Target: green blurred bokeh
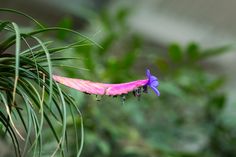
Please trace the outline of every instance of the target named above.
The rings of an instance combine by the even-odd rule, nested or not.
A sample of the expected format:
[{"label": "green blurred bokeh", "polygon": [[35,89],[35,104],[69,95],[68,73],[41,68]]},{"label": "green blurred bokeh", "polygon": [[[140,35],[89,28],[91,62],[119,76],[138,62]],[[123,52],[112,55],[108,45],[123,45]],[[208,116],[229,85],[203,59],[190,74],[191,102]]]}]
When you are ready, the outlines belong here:
[{"label": "green blurred bokeh", "polygon": [[[132,32],[125,22],[130,10],[125,8],[121,8],[111,14],[108,9],[101,12],[96,22],[103,31],[96,40],[103,47],[102,49],[96,46],[89,46],[79,47],[70,54],[82,59],[78,65],[89,70],[87,71],[77,71],[73,69],[63,69],[63,75],[71,77],[78,77],[95,81],[115,83],[129,81],[145,77],[145,69],[149,67],[154,75],[158,76],[160,83],[159,89],[161,93],[161,97],[157,97],[150,89],[149,94],[143,94],[140,100],[137,99],[130,94],[123,105],[121,97],[113,98],[104,96],[100,98],[90,95],[85,95],[74,90],[70,90],[73,96],[76,97],[85,119],[85,143],[83,156],[90,156],[99,157],[106,156],[141,157],[146,156],[150,157],[155,156],[165,157],[203,156],[207,157],[216,156],[232,156],[236,155],[234,130],[236,129],[233,124],[226,124],[222,117],[227,101],[227,94],[221,89],[226,81],[224,76],[217,74],[211,70],[211,67],[217,66],[207,60],[228,51],[229,47],[225,46],[208,49],[203,49],[196,43],[192,42],[183,47],[176,42],[165,48],[152,44],[136,33]],[[93,23],[88,30],[89,31],[93,30]],[[75,65],[77,62],[67,64]]]}]

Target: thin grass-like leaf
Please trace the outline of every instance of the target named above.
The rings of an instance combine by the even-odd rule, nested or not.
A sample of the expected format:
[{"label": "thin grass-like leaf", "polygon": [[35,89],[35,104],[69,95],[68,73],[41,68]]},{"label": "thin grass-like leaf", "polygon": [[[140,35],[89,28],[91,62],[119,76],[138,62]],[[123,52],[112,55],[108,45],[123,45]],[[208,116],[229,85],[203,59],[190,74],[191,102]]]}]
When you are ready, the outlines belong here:
[{"label": "thin grass-like leaf", "polygon": [[[79,46],[92,45],[96,45],[96,43],[85,36],[75,31],[64,28],[60,28],[56,27],[48,28],[41,27],[40,29],[26,33],[22,33],[16,23],[5,21],[0,21],[0,32],[9,33],[10,37],[6,36],[0,44],[0,93],[1,104],[5,106],[4,112],[0,111],[0,120],[12,139],[12,141],[16,151],[16,156],[25,156],[29,155],[34,157],[43,155],[43,145],[44,135],[43,129],[46,123],[49,126],[52,136],[57,143],[56,150],[51,155],[57,155],[66,156],[66,152],[65,148],[69,148],[67,140],[67,113],[71,114],[73,118],[73,124],[76,123],[75,116],[72,110],[76,110],[74,102],[52,79],[52,66],[61,61],[76,59],[79,59],[71,57],[65,58],[59,57],[55,54],[71,48],[75,48]],[[36,36],[50,31],[57,31],[59,30],[63,30],[81,37],[81,40],[65,46],[49,48],[50,42],[44,42]],[[17,137],[21,136],[15,125],[17,121],[23,127],[26,133],[25,142],[21,152]],[[83,146],[84,137],[83,126],[83,121],[81,118],[81,135],[80,148],[78,142],[76,148],[79,156],[81,153]],[[25,14],[11,9],[0,9],[0,11],[5,11],[19,14],[25,16]],[[11,46],[15,46],[15,53],[5,53]],[[74,124],[74,128],[76,133],[76,142],[79,137],[77,130],[78,126]],[[33,39],[37,41],[37,43],[31,44],[27,39]],[[26,15],[26,17],[32,20],[40,26],[38,22],[31,17]],[[28,46],[22,52],[21,47]],[[67,111],[67,105],[70,105],[70,111]]]},{"label": "thin grass-like leaf", "polygon": [[[78,130],[77,123],[73,110],[71,105],[69,105],[69,108],[72,119],[75,132],[75,139],[78,139],[78,135],[77,130]],[[76,149],[78,153],[79,151],[79,146],[77,142],[75,143],[76,145]]]},{"label": "thin grass-like leaf", "polygon": [[[58,31],[60,30],[72,33],[85,39],[81,41],[88,41],[92,43],[101,48],[102,48],[99,44],[85,36],[78,32],[70,29],[57,27],[50,27],[48,28],[41,29],[31,32],[30,32],[26,34],[27,33],[22,33],[21,36],[26,38],[28,37],[32,37],[34,35],[39,34],[44,32],[53,31]],[[15,42],[15,36],[11,36],[13,37],[10,37],[5,41],[0,44],[1,49],[0,54],[7,49],[12,46]]]},{"label": "thin grass-like leaf", "polygon": [[[40,79],[39,76],[39,72],[38,67],[35,56],[33,52],[33,50],[29,44],[28,43],[26,39],[24,38],[22,38],[24,42],[25,42],[28,47],[29,51],[24,51],[25,53],[30,52],[31,52],[33,61],[34,61],[35,65],[35,67],[38,79],[38,84],[40,82],[39,79]],[[41,46],[41,45],[40,44],[40,46]],[[21,54],[22,56],[22,53]]]},{"label": "thin grass-like leaf", "polygon": [[21,135],[19,131],[16,127],[12,119],[11,112],[10,114],[10,109],[7,103],[7,101],[3,95],[1,95],[3,103],[4,103],[6,110],[7,114],[9,118],[10,123],[15,131],[22,140],[24,140],[23,136]]},{"label": "thin grass-like leaf", "polygon": [[81,157],[79,156],[81,155],[84,143],[84,129],[83,122],[83,118],[82,114],[79,109],[75,104],[74,106],[75,108],[80,117],[80,121],[81,127],[80,125],[81,129],[81,138],[80,147],[78,153],[77,152],[77,157]]},{"label": "thin grass-like leaf", "polygon": [[1,22],[0,27],[0,32],[6,27],[11,24],[9,21],[3,21],[5,22]]},{"label": "thin grass-like leaf", "polygon": [[[48,124],[52,132],[58,143],[60,142],[59,137],[57,134],[57,132],[53,126],[53,124],[48,116],[44,111],[43,113],[45,120]],[[37,132],[36,137],[41,137],[42,129],[41,131],[39,122],[37,122],[38,124]],[[33,149],[33,147],[37,145],[37,142],[36,139],[34,143],[33,143],[31,148],[29,149]],[[33,102],[38,102],[39,104],[38,100],[34,100]],[[29,91],[27,88],[25,88],[26,92]],[[29,97],[34,98],[34,96],[32,95]],[[36,105],[39,107],[40,107],[40,104]],[[36,155],[34,152],[34,156]],[[37,120],[37,118],[34,119]],[[31,86],[32,88],[32,85]]]},{"label": "thin grass-like leaf", "polygon": [[66,132],[66,124],[67,126],[66,121],[66,106],[63,94],[62,93],[60,88],[56,82],[56,85],[59,93],[62,104],[63,118],[62,133],[60,141],[58,144],[57,148],[51,156],[52,157],[54,157],[58,149],[61,148],[61,152],[63,156],[64,152],[64,144]]},{"label": "thin grass-like leaf", "polygon": [[[28,43],[27,45],[28,47],[29,48],[21,52],[20,56],[21,54],[21,56],[25,54],[28,54],[29,52],[32,53],[32,51],[37,49],[41,47],[41,45],[39,44],[35,46],[31,47],[31,45],[30,47]],[[47,46],[51,44],[53,42],[51,41],[46,41],[48,42],[43,42],[44,45]],[[27,42],[25,38],[23,38],[25,42]]]},{"label": "thin grass-like leaf", "polygon": [[13,144],[16,156],[18,157],[18,156],[20,157],[21,156],[20,153],[20,149],[18,140],[15,133],[14,133],[13,129],[8,122],[8,120],[2,112],[0,110],[0,119],[1,123],[5,126],[6,130],[9,134],[13,142]]},{"label": "thin grass-like leaf", "polygon": [[225,46],[218,47],[216,48],[208,49],[204,51],[201,53],[200,52],[199,60],[202,59],[206,59],[210,57],[220,55],[227,52],[231,52],[229,51],[233,49],[233,45],[227,45]]},{"label": "thin grass-like leaf", "polygon": [[22,156],[25,156],[27,148],[28,144],[29,146],[30,140],[30,136],[32,131],[32,127],[33,123],[32,125],[33,122],[31,116],[32,109],[31,106],[28,101],[29,101],[27,97],[25,97],[27,96],[23,94],[22,96],[25,103],[26,107],[25,106],[27,113],[27,135],[25,141],[25,145],[23,149]]},{"label": "thin grass-like leaf", "polygon": [[15,23],[12,23],[13,26],[15,31],[16,37],[15,56],[15,79],[14,83],[13,98],[13,104],[15,101],[15,96],[17,83],[19,76],[19,64],[20,60],[19,62],[20,58],[19,60],[20,56],[19,58],[20,50],[20,45],[21,41],[20,40],[21,36],[20,35],[20,31],[18,27]]},{"label": "thin grass-like leaf", "polygon": [[[56,67],[60,67],[72,69],[78,70],[89,71],[89,69],[83,68],[72,66],[60,64],[53,63],[53,65],[51,66]],[[42,67],[47,67],[47,65],[42,65]]]},{"label": "thin grass-like leaf", "polygon": [[0,8],[0,12],[11,12],[12,13],[21,15],[31,20],[39,26],[39,27],[43,28],[45,27],[41,24],[35,19],[27,14],[24,13],[13,9],[5,8]]},{"label": "thin grass-like leaf", "polygon": [[80,132],[81,134],[80,147],[77,154],[77,157],[80,157],[81,154],[83,149],[84,143],[84,130],[83,117],[81,112],[76,104],[72,98],[67,95],[65,95],[65,99],[68,103],[72,105],[72,108],[73,106],[75,110],[78,114],[80,118]]},{"label": "thin grass-like leaf", "polygon": [[[54,48],[48,49],[49,53],[52,55],[56,54],[57,53],[64,51],[62,50],[67,50],[72,48],[76,48],[86,46],[90,46],[92,45],[88,43],[82,44],[82,41],[81,41],[74,43],[66,46]],[[36,53],[36,57],[39,58],[41,58],[44,54],[45,53],[41,50],[34,52]]]},{"label": "thin grass-like leaf", "polygon": [[53,91],[52,86],[52,67],[50,57],[48,50],[41,40],[39,38],[35,37],[33,37],[36,41],[37,39],[37,42],[41,45],[43,50],[44,50],[47,60],[48,65],[49,79],[49,99],[48,103],[50,103],[52,98],[52,89]]}]

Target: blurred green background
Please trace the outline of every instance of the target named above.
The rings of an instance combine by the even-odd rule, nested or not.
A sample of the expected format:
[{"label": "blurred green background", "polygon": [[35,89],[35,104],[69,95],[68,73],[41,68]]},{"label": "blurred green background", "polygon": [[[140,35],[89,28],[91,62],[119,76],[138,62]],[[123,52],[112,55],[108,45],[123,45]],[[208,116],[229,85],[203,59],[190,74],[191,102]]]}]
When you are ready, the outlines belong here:
[{"label": "blurred green background", "polygon": [[[76,0],[53,0],[49,1],[43,0],[0,0],[1,7],[6,7],[22,11],[34,17],[46,25],[53,26],[58,26],[75,29],[84,34],[101,45],[102,47],[87,45],[68,50],[65,56],[76,57],[80,59],[61,63],[62,68],[54,69],[54,73],[69,77],[75,77],[100,82],[117,83],[145,78],[145,71],[148,67],[159,79],[161,96],[157,97],[150,89],[149,94],[143,94],[139,101],[130,94],[124,103],[120,97],[114,98],[105,96],[100,98],[78,92],[72,89],[64,88],[75,98],[84,118],[85,130],[85,143],[82,156],[89,157],[157,157],[223,157],[236,156],[236,131],[235,82],[236,76],[234,46],[236,32],[234,18],[236,1],[209,1],[193,1],[183,0],[177,1],[151,0],[143,1],[139,0],[135,1],[93,0],[88,1]],[[23,25],[27,29],[34,26],[15,15],[1,14],[0,18],[12,19]],[[53,40],[59,45],[71,40],[71,36],[63,32],[58,32]],[[8,156],[10,147],[6,145],[7,141],[0,140],[0,156]],[[74,156],[75,144],[71,143],[69,148],[72,156]],[[67,138],[73,138],[75,134],[69,134]],[[79,68],[70,67],[75,66]]]}]

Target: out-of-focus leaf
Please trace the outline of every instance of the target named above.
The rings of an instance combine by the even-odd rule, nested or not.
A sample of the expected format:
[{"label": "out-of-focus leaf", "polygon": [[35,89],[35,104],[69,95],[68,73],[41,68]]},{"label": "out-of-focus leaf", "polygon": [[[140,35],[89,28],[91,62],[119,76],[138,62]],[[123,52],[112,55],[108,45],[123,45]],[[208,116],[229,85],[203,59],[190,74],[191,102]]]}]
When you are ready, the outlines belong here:
[{"label": "out-of-focus leaf", "polygon": [[110,151],[110,146],[109,145],[106,141],[99,139],[98,144],[98,146],[104,155],[109,155],[111,150]]},{"label": "out-of-focus leaf", "polygon": [[225,79],[221,77],[221,78],[216,79],[209,84],[208,84],[207,88],[211,91],[218,90],[218,88],[220,88],[223,84],[225,80],[223,80]]},{"label": "out-of-focus leaf", "polygon": [[[59,27],[61,27],[71,29],[73,25],[73,21],[72,21],[71,17],[64,17],[59,23]],[[67,32],[63,31],[58,31],[57,34],[58,38],[62,40],[64,40],[65,39],[67,35],[69,35]]]},{"label": "out-of-focus leaf", "polygon": [[[234,156],[236,152],[235,147],[234,147],[236,144],[236,138],[235,133],[236,129],[235,127],[231,127],[224,124],[218,124],[216,127],[212,136],[211,147],[215,148],[216,152],[214,153],[219,154],[219,153],[224,154],[229,154],[230,156]],[[224,153],[221,153],[222,152]]]},{"label": "out-of-focus leaf", "polygon": [[159,90],[164,93],[180,97],[183,97],[184,95],[183,91],[175,84],[171,82],[167,82],[166,80],[166,82],[162,81],[159,87]]},{"label": "out-of-focus leaf", "polygon": [[199,57],[201,59],[205,59],[211,57],[212,57],[223,54],[227,52],[232,49],[232,45],[226,45],[228,46],[223,46],[215,48],[208,49],[202,52]]},{"label": "out-of-focus leaf", "polygon": [[166,72],[167,72],[169,68],[169,65],[167,61],[165,60],[167,59],[161,58],[157,58],[155,62],[157,65],[157,67],[161,70],[159,71]]},{"label": "out-of-focus leaf", "polygon": [[1,121],[0,124],[0,136],[3,132],[3,125]]},{"label": "out-of-focus leaf", "polygon": [[207,110],[208,115],[210,120],[217,116],[223,108],[225,104],[226,99],[225,95],[214,95],[209,101],[208,103]]},{"label": "out-of-focus leaf", "polygon": [[118,22],[119,20],[120,25],[123,25],[123,27],[126,23],[125,19],[126,21],[128,14],[129,16],[130,10],[126,8],[122,8],[117,12],[117,16],[116,14],[117,18]]},{"label": "out-of-focus leaf", "polygon": [[102,48],[100,48],[98,49],[98,53],[101,55],[107,54],[109,51],[108,51],[110,47],[111,47],[114,42],[115,38],[116,40],[116,35],[113,33],[112,33],[108,35],[101,41]]},{"label": "out-of-focus leaf", "polygon": [[100,15],[100,18],[103,25],[107,32],[110,32],[111,31],[113,26],[110,17],[109,19],[109,14],[107,14],[106,10],[103,10]]},{"label": "out-of-focus leaf", "polygon": [[225,103],[226,98],[225,97],[224,95],[217,95],[209,102],[211,103],[216,107],[214,108],[221,109],[222,109]]},{"label": "out-of-focus leaf", "polygon": [[130,68],[134,63],[136,59],[137,55],[137,51],[133,50],[135,51],[128,52],[125,54],[123,59],[121,65],[123,68]]},{"label": "out-of-focus leaf", "polygon": [[95,65],[94,61],[95,63],[94,56],[96,54],[92,53],[93,47],[94,46],[84,46],[76,48],[76,53],[77,51],[78,55],[83,55],[84,59],[84,63],[86,68],[90,70],[92,72],[93,72],[95,67],[94,63]]},{"label": "out-of-focus leaf", "polygon": [[183,54],[181,49],[179,45],[177,44],[171,44],[168,50],[168,52],[170,59],[174,62],[181,62],[183,58]]},{"label": "out-of-focus leaf", "polygon": [[198,59],[199,55],[199,48],[197,44],[195,43],[190,43],[187,48],[187,52],[188,58],[190,61],[194,61]]}]

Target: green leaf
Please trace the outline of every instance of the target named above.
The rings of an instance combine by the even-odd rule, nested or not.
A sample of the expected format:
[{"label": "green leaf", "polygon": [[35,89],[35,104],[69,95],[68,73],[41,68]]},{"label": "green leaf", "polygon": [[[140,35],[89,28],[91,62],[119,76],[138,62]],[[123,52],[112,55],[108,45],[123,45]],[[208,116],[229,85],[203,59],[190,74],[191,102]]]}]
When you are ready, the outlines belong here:
[{"label": "green leaf", "polygon": [[40,24],[37,20],[30,16],[24,13],[13,9],[5,8],[0,8],[0,12],[7,12],[21,15],[31,20],[37,24],[40,28],[44,28],[44,26]]},{"label": "green leaf", "polygon": [[103,47],[104,48],[99,48],[98,51],[99,54],[102,55],[106,54],[110,51],[108,51],[111,46],[113,45],[116,38],[116,35],[113,33],[111,33],[105,37],[104,38],[101,42],[101,44]]},{"label": "green leaf", "polygon": [[206,58],[217,56],[231,51],[228,50],[231,50],[233,48],[232,45],[225,45],[227,46],[223,46],[215,48],[208,49],[202,52],[199,57],[201,59],[208,59]]},{"label": "green leaf", "polygon": [[47,59],[48,66],[49,76],[49,103],[51,102],[52,96],[52,89],[53,91],[52,82],[53,84],[52,80],[53,82],[52,77],[52,67],[51,62],[50,55],[47,48],[46,47],[43,43],[39,38],[34,37],[36,41],[40,44],[42,48],[45,53],[45,55]]},{"label": "green leaf", "polygon": [[126,23],[126,21],[125,21],[127,18],[130,12],[130,9],[126,8],[122,8],[119,10],[118,11],[116,16],[118,17],[116,17],[120,24],[121,25],[125,25]]},{"label": "green leaf", "polygon": [[[70,29],[72,28],[73,24],[73,22],[71,17],[64,17],[59,23],[59,27]],[[58,31],[57,34],[58,38],[62,40],[64,40],[68,35],[68,33],[64,31]]]},{"label": "green leaf", "polygon": [[[5,136],[12,138],[12,142],[16,152],[15,153],[16,156],[40,156],[44,154],[45,148],[44,143],[50,142],[44,136],[48,129],[52,140],[50,140],[57,144],[54,152],[56,155],[67,156],[66,148],[68,148],[68,142],[66,138],[67,130],[67,117],[74,111],[68,112],[66,105],[71,105],[77,112],[80,117],[81,129],[81,136],[77,135],[73,140],[77,145],[77,156],[80,156],[83,147],[84,137],[83,126],[81,114],[75,104],[68,95],[58,87],[52,79],[52,66],[56,62],[71,59],[77,59],[74,57],[69,57],[65,58],[58,56],[55,57],[51,55],[64,50],[80,46],[90,45],[94,42],[83,36],[81,36],[75,31],[63,28],[43,28],[26,33],[22,33],[16,23],[12,22],[4,22],[0,21],[0,30],[3,30],[13,36],[3,36],[2,39],[0,53],[1,53],[0,60],[0,101],[1,105],[9,106],[10,113],[3,106],[0,112],[0,123],[9,136]],[[48,31],[61,31],[59,30],[69,32],[80,36],[81,40],[61,47],[58,46],[48,49],[50,42],[46,42],[35,36],[37,35],[44,34]],[[25,145],[20,150],[17,134],[18,125],[23,127],[26,133]],[[5,52],[10,46],[15,46],[15,53],[10,54]],[[10,124],[9,118],[13,113],[14,118]],[[31,42],[34,38],[38,43]],[[22,52],[21,47],[27,47]],[[17,128],[13,124],[17,122]],[[76,131],[80,127],[75,127]],[[49,128],[44,130],[45,126]],[[50,156],[52,154],[46,154]]]},{"label": "green leaf", "polygon": [[215,91],[222,87],[222,86],[225,81],[226,80],[222,77],[218,78],[214,80],[207,85],[208,90],[211,91]]},{"label": "green leaf", "polygon": [[207,114],[208,112],[209,119],[211,119],[215,120],[216,119],[212,119],[216,117],[221,113],[219,112],[222,112],[225,105],[226,99],[225,95],[215,95],[209,100],[207,108]]},{"label": "green leaf", "polygon": [[184,93],[181,88],[172,82],[162,81],[160,87],[159,86],[160,91],[162,91],[164,93],[172,95],[179,97],[184,97]]},{"label": "green leaf", "polygon": [[122,59],[121,63],[120,64],[121,67],[127,69],[132,67],[136,60],[138,53],[138,51],[136,50],[132,50],[134,51],[127,52]]},{"label": "green leaf", "polygon": [[169,69],[169,65],[166,59],[162,58],[161,59],[160,57],[156,59],[155,62],[157,65],[158,69],[160,69],[160,71],[165,72],[167,72]]},{"label": "green leaf", "polygon": [[[14,132],[16,131],[14,127],[12,126],[10,120],[9,121],[9,116],[7,113],[6,117],[0,110],[0,120],[6,129],[6,130],[9,134],[12,139],[13,144],[15,151],[16,156],[20,156],[20,149],[19,144],[16,133]],[[2,94],[4,93],[0,93],[0,97],[2,102],[7,106],[8,105],[7,102],[7,98]]]},{"label": "green leaf", "polygon": [[187,55],[190,62],[193,61],[197,60],[200,54],[199,53],[199,48],[197,44],[195,43],[190,43],[187,48]]},{"label": "green leaf", "polygon": [[21,42],[21,38],[20,31],[18,27],[15,23],[12,23],[13,26],[15,31],[16,37],[15,42],[16,40],[15,49],[15,79],[14,83],[13,96],[13,103],[15,102],[16,90],[17,84],[19,77],[19,69],[20,59],[19,55],[20,57]]},{"label": "green leaf", "polygon": [[8,22],[9,21],[3,21],[5,22],[1,22],[0,27],[0,32],[7,26],[12,23]]},{"label": "green leaf", "polygon": [[[21,36],[25,38],[30,37],[32,37],[34,35],[40,34],[52,31],[63,31],[74,34],[77,36],[81,37],[82,39],[82,40],[78,42],[81,42],[88,41],[101,48],[102,48],[99,44],[82,34],[76,31],[70,29],[57,27],[48,27],[50,28],[45,28],[36,30],[28,33],[24,33],[20,34]],[[15,44],[15,35],[14,35],[10,37],[6,40],[1,43],[0,46],[1,49],[0,54],[2,53],[10,47]]]},{"label": "green leaf", "polygon": [[178,63],[176,62],[181,62],[183,58],[183,54],[181,49],[179,45],[177,44],[174,44],[170,45],[170,46],[168,50],[168,54],[170,58],[172,61]]}]

